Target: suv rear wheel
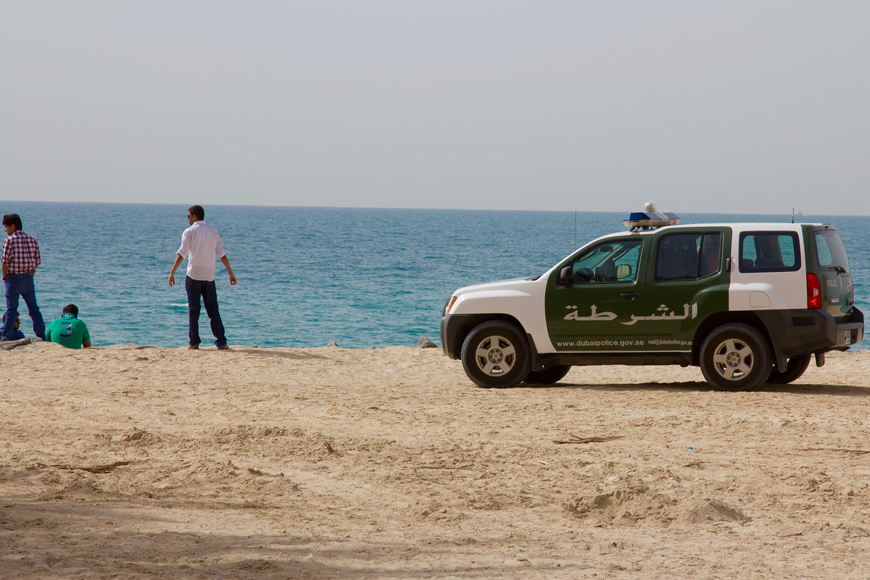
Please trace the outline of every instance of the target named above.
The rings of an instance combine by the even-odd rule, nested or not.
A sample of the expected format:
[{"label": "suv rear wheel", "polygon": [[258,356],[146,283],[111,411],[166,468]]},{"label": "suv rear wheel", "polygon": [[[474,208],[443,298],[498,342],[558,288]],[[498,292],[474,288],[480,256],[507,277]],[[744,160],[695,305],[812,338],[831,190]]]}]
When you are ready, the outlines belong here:
[{"label": "suv rear wheel", "polygon": [[717,390],[738,391],[750,391],[764,384],[771,373],[773,359],[772,350],[768,340],[760,331],[750,325],[739,323],[721,325],[708,335],[702,345],[700,353],[700,366],[703,374],[708,383]]},{"label": "suv rear wheel", "polygon": [[805,354],[788,359],[788,363],[786,371],[780,373],[774,365],[767,382],[774,384],[786,384],[794,381],[804,374],[808,367],[811,359],[811,354]]},{"label": "suv rear wheel", "polygon": [[519,328],[513,324],[502,321],[488,321],[480,324],[471,331],[464,341],[461,353],[462,363],[467,375],[473,382],[482,387],[510,388],[519,385],[528,375],[530,367],[529,350],[525,338]]}]

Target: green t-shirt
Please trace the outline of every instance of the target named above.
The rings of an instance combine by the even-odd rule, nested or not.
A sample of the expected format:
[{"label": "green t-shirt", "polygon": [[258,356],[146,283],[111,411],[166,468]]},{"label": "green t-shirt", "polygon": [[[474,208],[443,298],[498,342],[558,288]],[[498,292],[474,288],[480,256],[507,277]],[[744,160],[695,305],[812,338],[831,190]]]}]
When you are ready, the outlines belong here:
[{"label": "green t-shirt", "polygon": [[81,349],[84,341],[90,341],[90,336],[86,324],[82,321],[77,319],[73,314],[67,313],[62,317],[51,322],[46,332],[46,336],[48,341],[60,344],[68,348],[75,349]]}]

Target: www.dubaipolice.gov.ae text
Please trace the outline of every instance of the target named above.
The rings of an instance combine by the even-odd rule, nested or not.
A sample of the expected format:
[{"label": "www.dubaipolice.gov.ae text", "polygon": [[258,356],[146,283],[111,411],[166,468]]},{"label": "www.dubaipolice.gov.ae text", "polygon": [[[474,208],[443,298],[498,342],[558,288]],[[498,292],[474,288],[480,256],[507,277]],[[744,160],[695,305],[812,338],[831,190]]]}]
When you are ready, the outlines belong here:
[{"label": "www.dubaipolice.gov.ae text", "polygon": [[[640,346],[647,344],[642,340],[580,340],[568,342],[556,342],[557,346],[562,347],[596,347],[609,346],[613,347]],[[655,339],[648,342],[649,346],[664,346],[668,345],[691,346],[691,341],[687,341],[674,339]]]}]

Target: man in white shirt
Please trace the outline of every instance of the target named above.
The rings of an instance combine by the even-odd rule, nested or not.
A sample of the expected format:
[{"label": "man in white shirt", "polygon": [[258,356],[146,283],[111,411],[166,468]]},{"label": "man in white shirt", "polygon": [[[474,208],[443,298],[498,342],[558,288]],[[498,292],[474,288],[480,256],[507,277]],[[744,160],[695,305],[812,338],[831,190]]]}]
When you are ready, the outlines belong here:
[{"label": "man in white shirt", "polygon": [[182,242],[169,276],[170,288],[175,284],[175,272],[185,257],[189,257],[185,284],[188,297],[189,315],[189,349],[195,350],[199,348],[200,340],[198,323],[201,310],[200,298],[204,302],[205,308],[210,320],[211,329],[216,339],[215,344],[219,350],[229,349],[218,307],[215,280],[215,257],[219,257],[229,273],[230,284],[235,285],[237,281],[225,252],[218,232],[204,222],[204,210],[199,204],[188,209],[188,220],[191,225],[183,232]]}]

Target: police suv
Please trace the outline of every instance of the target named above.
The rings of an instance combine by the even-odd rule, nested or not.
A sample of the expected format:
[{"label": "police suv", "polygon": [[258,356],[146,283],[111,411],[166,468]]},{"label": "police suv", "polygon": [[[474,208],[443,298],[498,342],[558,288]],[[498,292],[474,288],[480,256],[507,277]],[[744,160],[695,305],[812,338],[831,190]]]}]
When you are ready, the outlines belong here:
[{"label": "police suv", "polygon": [[480,387],[514,387],[521,383],[552,384],[563,378],[572,365],[698,365],[710,386],[722,390],[752,390],[766,383],[788,383],[802,376],[814,355],[817,367],[824,365],[824,352],[842,350],[863,339],[863,314],[854,304],[854,291],[846,251],[836,229],[830,224],[756,223],[681,225],[674,214],[657,212],[650,203],[646,212],[631,213],[624,222],[629,231],[601,237],[576,251],[541,276],[463,287],[453,293],[442,310],[441,337],[444,352],[453,359],[460,358],[468,377]]}]

